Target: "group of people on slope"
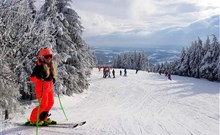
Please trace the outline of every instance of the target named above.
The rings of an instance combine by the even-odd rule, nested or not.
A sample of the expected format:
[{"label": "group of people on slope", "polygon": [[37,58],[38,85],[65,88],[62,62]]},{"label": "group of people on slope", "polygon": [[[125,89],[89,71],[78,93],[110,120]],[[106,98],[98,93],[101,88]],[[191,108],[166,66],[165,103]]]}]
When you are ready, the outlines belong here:
[{"label": "group of people on slope", "polygon": [[[103,78],[108,78],[106,77],[110,78],[111,76],[111,68],[109,67],[103,67]],[[115,71],[113,68],[112,71],[113,78],[115,78]],[[124,76],[127,76],[127,70],[125,67],[124,72]],[[120,76],[122,76],[122,70],[120,70]],[[102,68],[98,68],[100,72],[101,69]]]},{"label": "group of people on slope", "polygon": [[[111,76],[111,67],[103,67],[103,78],[108,78],[106,77],[110,78]],[[113,78],[115,78],[115,70],[113,68],[112,71]],[[100,67],[99,72],[101,69]]]}]

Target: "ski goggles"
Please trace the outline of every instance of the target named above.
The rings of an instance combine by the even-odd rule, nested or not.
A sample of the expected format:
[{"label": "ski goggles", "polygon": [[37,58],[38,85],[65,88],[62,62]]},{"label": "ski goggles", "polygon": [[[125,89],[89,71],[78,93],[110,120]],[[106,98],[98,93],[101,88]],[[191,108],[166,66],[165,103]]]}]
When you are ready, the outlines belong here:
[{"label": "ski goggles", "polygon": [[52,59],[52,55],[44,55],[44,58],[47,59]]}]

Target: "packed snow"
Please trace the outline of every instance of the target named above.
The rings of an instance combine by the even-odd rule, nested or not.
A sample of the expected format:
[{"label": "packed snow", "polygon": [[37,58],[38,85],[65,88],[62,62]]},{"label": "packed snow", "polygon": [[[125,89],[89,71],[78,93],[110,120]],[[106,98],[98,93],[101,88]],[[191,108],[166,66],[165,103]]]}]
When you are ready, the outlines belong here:
[{"label": "packed snow", "polygon": [[[72,129],[52,128],[48,127],[44,128],[39,128],[39,135],[112,135],[219,135],[219,99],[220,83],[207,81],[207,80],[176,76],[172,76],[172,80],[168,80],[164,75],[139,71],[136,75],[135,70],[127,70],[128,77],[120,76],[119,73],[119,69],[115,69],[116,73],[116,78],[102,78],[102,71],[98,71],[98,69],[93,69],[92,75],[89,79],[90,85],[88,90],[81,94],[74,94],[72,97],[62,96],[61,100],[68,118],[67,122],[59,104],[58,99],[56,96],[54,106],[50,113],[52,114],[50,117],[59,123],[69,123],[82,121],[86,120],[88,122],[83,126]],[[1,131],[1,135],[33,135],[37,133],[35,127],[20,127],[8,123],[2,122],[0,126]],[[11,117],[10,122],[25,122],[29,116],[33,107],[38,104],[35,100],[31,105],[27,105],[24,110]]]}]

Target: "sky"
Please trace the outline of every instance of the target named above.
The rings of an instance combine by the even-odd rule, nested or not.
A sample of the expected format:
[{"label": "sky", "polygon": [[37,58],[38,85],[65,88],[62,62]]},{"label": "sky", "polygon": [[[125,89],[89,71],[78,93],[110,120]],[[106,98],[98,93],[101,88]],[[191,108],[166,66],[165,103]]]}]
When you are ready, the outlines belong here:
[{"label": "sky", "polygon": [[[89,46],[102,47],[141,47],[164,46],[169,47],[174,46],[180,48],[184,46],[188,46],[200,37],[204,41],[208,36],[215,34],[219,40],[219,34],[220,0],[149,0],[73,0],[70,4],[71,8],[77,12],[81,19],[82,26],[84,27],[82,36],[83,38]],[[38,4],[43,2],[45,0],[37,0]]]},{"label": "sky", "polygon": [[82,24],[84,27],[84,36],[94,36],[107,34],[114,33],[126,33],[130,32],[143,35],[149,34],[155,31],[175,26],[185,26],[190,24],[196,21],[209,17],[213,15],[220,14],[220,0],[157,0],[72,0],[72,6],[74,10],[78,13],[81,18]]}]

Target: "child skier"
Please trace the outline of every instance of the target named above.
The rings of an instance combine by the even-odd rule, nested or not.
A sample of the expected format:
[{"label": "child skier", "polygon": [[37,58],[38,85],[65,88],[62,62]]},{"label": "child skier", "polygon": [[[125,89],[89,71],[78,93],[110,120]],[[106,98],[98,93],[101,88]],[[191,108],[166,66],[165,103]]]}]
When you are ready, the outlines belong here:
[{"label": "child skier", "polygon": [[36,96],[39,102],[39,108],[38,106],[33,109],[29,120],[24,124],[27,125],[36,125],[37,121],[39,126],[45,126],[49,124],[56,124],[56,121],[54,121],[48,118],[48,114],[52,107],[54,103],[54,98],[53,83],[55,83],[55,79],[54,78],[56,75],[56,69],[54,64],[52,60],[52,51],[48,48],[44,48],[40,50],[39,55],[37,59],[37,63],[30,77],[30,82],[31,80],[34,84],[35,82],[35,90]]}]

